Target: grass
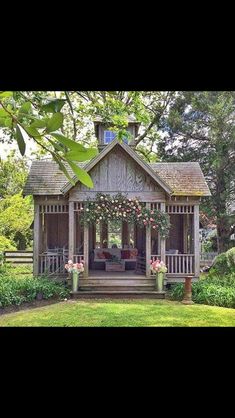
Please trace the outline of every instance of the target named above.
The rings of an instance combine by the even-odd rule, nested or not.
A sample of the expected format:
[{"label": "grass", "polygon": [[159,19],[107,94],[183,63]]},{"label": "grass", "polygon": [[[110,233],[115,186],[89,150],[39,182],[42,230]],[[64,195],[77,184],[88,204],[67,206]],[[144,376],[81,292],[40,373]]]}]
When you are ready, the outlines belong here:
[{"label": "grass", "polygon": [[50,327],[121,327],[202,327],[235,326],[235,310],[231,309],[204,305],[183,305],[179,302],[175,302],[167,300],[96,300],[81,300],[77,301],[71,300],[52,305],[25,311],[2,315],[0,318],[0,326],[7,327],[18,327],[22,326],[27,327],[43,326]]}]

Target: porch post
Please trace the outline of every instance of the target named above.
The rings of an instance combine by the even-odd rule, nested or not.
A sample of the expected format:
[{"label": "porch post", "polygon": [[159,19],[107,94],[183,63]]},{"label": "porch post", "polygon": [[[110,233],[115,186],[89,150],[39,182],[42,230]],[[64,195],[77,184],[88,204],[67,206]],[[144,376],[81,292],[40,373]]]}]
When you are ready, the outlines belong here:
[{"label": "porch post", "polygon": [[34,201],[34,231],[33,250],[33,272],[34,276],[37,276],[39,273],[39,259],[40,241],[40,235],[41,237],[40,228],[40,217],[39,204]]},{"label": "porch post", "polygon": [[183,250],[184,254],[187,254],[188,250],[188,241],[187,237],[188,233],[188,214],[184,214],[183,217]]},{"label": "porch post", "polygon": [[[162,237],[160,239],[160,251],[161,261],[166,262],[165,252],[166,246],[166,239]],[[160,210],[163,212],[165,212],[165,202],[161,202],[160,205]]]},{"label": "porch post", "polygon": [[127,222],[123,221],[122,222],[122,246],[124,249],[124,245],[130,245],[130,241],[129,226]]},{"label": "porch post", "polygon": [[88,225],[84,225],[84,242],[83,246],[84,250],[84,261],[85,263],[84,267],[84,271],[83,275],[84,277],[88,277],[89,267],[89,227]]},{"label": "porch post", "polygon": [[194,229],[193,233],[194,239],[194,249],[195,267],[195,276],[198,277],[199,277],[200,271],[200,251],[199,232],[199,205],[194,205]]},{"label": "porch post", "polygon": [[69,260],[73,260],[75,252],[74,249],[74,234],[75,220],[74,203],[73,201],[71,202],[70,200],[69,205]]},{"label": "porch post", "polygon": [[[146,277],[150,277],[150,267],[151,249],[151,228],[150,226],[146,226]],[[150,203],[146,203],[146,208],[149,209],[150,209]]]}]

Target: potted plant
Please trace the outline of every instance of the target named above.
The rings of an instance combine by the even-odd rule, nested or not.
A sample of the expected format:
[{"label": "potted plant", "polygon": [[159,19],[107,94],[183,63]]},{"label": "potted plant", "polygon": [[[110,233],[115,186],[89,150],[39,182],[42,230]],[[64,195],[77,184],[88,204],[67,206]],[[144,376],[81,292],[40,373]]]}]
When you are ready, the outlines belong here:
[{"label": "potted plant", "polygon": [[164,291],[163,290],[165,275],[166,271],[167,273],[167,268],[164,262],[158,259],[155,261],[150,260],[150,270],[156,274],[156,286],[158,291],[160,292]]},{"label": "potted plant", "polygon": [[84,271],[84,263],[82,260],[81,263],[73,263],[73,261],[69,259],[68,264],[65,264],[65,268],[68,272],[72,274],[72,288],[73,292],[76,292],[78,290],[79,278],[79,274]]}]

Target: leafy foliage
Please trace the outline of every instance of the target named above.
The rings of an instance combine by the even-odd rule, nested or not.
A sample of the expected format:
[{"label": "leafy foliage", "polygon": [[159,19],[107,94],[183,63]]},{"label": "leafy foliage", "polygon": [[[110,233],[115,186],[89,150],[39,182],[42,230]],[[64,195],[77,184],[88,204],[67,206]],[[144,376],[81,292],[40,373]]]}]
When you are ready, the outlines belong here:
[{"label": "leafy foliage", "polygon": [[235,114],[235,92],[231,91],[215,91],[211,92],[205,91],[199,91],[197,92],[178,92],[176,99],[168,114],[165,119],[161,121],[161,125],[164,135],[159,143],[158,149],[160,156],[167,161],[199,161],[203,171],[208,181],[212,197],[204,199],[201,209],[210,218],[216,220],[218,235],[218,248],[219,252],[224,252],[229,248],[230,238],[231,234],[235,231],[235,216],[230,213],[230,205],[234,198],[235,192]]},{"label": "leafy foliage", "polygon": [[32,223],[33,219],[33,212],[32,197],[28,196],[24,198],[21,193],[19,193],[12,196],[8,196],[4,199],[0,200],[0,234],[3,235],[10,240],[17,242],[17,240],[23,239],[25,241],[25,245],[30,245],[30,242],[32,234],[30,227]]},{"label": "leafy foliage", "polygon": [[6,250],[16,250],[16,247],[13,242],[9,239],[2,235],[0,235],[0,252],[2,252]]},{"label": "leafy foliage", "polygon": [[[192,284],[192,299],[195,303],[211,305],[220,306],[231,308],[235,308],[235,272],[229,274],[223,275],[211,271],[205,279],[201,279],[197,282]],[[171,288],[170,295],[171,299],[176,300],[182,300],[184,295],[184,284],[176,284]]]},{"label": "leafy foliage", "polygon": [[0,198],[4,198],[4,197],[13,195],[21,192],[24,186],[28,173],[28,162],[26,158],[17,158],[14,151],[9,153],[8,157],[4,160],[0,158]]},{"label": "leafy foliage", "polygon": [[211,269],[212,274],[213,273],[220,274],[227,274],[235,272],[235,247],[233,247],[225,253],[222,253],[216,257],[216,258]]},{"label": "leafy foliage", "polygon": [[12,268],[11,270],[4,268],[0,268],[0,307],[3,307],[11,305],[20,305],[25,302],[30,302],[36,299],[37,295],[40,293],[44,299],[56,298],[61,299],[68,297],[69,291],[64,285],[52,281],[46,278],[18,277]]}]

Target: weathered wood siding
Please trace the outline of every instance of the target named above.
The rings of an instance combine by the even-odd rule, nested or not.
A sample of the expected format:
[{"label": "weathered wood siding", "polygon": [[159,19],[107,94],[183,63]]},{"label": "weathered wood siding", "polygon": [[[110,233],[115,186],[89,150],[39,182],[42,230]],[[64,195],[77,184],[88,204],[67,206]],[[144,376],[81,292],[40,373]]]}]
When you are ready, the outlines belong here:
[{"label": "weathered wood siding", "polygon": [[84,200],[87,198],[94,198],[97,192],[110,193],[126,192],[131,197],[137,196],[144,201],[165,200],[165,193],[160,186],[157,185],[144,171],[136,162],[128,158],[128,156],[120,149],[116,149],[113,153],[111,152],[93,168],[90,172],[91,177],[94,183],[94,188],[91,190],[80,184],[76,185],[70,192],[70,200]]}]

